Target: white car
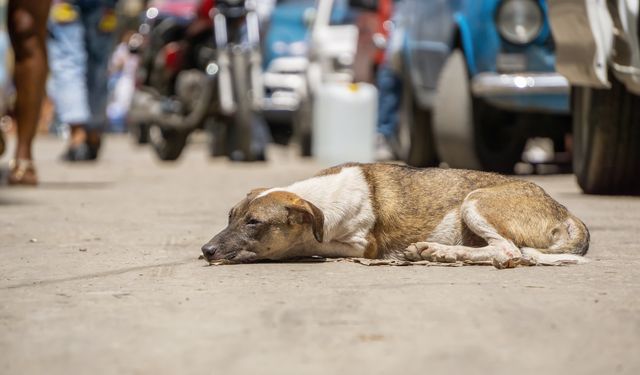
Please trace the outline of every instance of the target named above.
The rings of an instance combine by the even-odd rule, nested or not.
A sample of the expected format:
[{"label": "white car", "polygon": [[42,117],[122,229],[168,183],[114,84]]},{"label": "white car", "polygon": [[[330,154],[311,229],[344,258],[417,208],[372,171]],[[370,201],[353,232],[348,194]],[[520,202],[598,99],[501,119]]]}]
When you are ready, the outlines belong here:
[{"label": "white car", "polygon": [[640,33],[639,0],[548,0],[552,32],[556,45],[556,69],[568,79],[572,86],[572,95],[574,170],[579,184],[585,193],[602,194],[640,194]]}]

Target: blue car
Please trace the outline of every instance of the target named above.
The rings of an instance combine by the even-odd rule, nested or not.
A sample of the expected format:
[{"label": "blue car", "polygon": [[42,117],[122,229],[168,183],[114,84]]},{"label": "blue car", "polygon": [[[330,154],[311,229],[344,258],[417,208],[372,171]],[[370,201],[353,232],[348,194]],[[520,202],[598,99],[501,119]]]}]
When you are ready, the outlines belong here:
[{"label": "blue car", "polygon": [[521,160],[527,138],[542,137],[553,139],[556,151],[563,151],[565,135],[570,131],[569,85],[566,79],[555,71],[554,43],[547,18],[547,6],[545,0],[406,0],[403,5],[405,38],[403,55],[404,71],[403,130],[411,139],[406,161],[416,165],[432,165],[442,161],[451,167],[497,171],[513,174],[515,164]]},{"label": "blue car", "polygon": [[309,26],[315,11],[315,0],[279,0],[271,15],[270,22],[264,41],[263,52],[265,97],[263,107],[263,113],[271,125],[276,124],[285,125],[285,129],[272,129],[272,133],[291,133],[290,126],[295,112],[299,106],[300,94],[305,89],[304,73],[308,65],[307,51],[308,53]]},{"label": "blue car", "polygon": [[315,0],[279,0],[276,5],[270,19],[270,25],[265,40],[264,56],[263,60],[266,68],[273,60],[280,57],[301,56],[306,56],[308,45],[307,38],[309,29],[305,17],[315,9]]}]

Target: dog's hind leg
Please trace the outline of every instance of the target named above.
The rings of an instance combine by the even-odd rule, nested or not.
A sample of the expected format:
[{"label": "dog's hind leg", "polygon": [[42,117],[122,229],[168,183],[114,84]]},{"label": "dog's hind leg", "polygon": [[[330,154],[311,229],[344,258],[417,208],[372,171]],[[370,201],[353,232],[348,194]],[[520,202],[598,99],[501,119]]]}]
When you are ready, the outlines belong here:
[{"label": "dog's hind leg", "polygon": [[491,262],[498,268],[513,267],[519,264],[554,264],[579,263],[580,257],[588,250],[589,238],[588,231],[582,222],[569,213],[566,208],[556,202],[535,184],[523,181],[515,181],[504,185],[475,190],[468,195],[460,206],[460,213],[462,221],[472,232],[486,241],[487,245],[483,247],[449,246],[432,242],[419,242],[410,246],[404,254],[409,259],[421,258],[428,260],[449,262],[456,261],[479,262]]},{"label": "dog's hind leg", "polygon": [[406,258],[412,260],[418,260],[422,259],[437,262],[449,263],[459,261],[475,263],[485,263],[492,264],[498,268],[511,268],[517,266],[522,256],[519,248],[511,241],[501,236],[485,217],[479,213],[475,205],[475,201],[465,201],[461,208],[461,218],[471,231],[486,241],[487,245],[483,247],[472,247],[460,245],[448,245],[432,242],[418,242],[409,246],[404,253]]}]

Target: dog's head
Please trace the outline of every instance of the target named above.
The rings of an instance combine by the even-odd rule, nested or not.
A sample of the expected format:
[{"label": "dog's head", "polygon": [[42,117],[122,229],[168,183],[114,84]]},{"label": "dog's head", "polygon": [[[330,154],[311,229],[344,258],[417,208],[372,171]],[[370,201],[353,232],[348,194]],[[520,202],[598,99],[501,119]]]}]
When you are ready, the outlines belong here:
[{"label": "dog's head", "polygon": [[212,262],[220,260],[227,260],[233,262],[247,262],[263,259],[282,259],[287,257],[289,251],[296,247],[312,241],[322,242],[323,238],[324,215],[321,210],[306,200],[293,193],[282,191],[273,191],[266,194],[261,194],[267,189],[257,189],[252,191],[240,202],[231,209],[227,227],[215,236],[201,248],[206,261]]}]

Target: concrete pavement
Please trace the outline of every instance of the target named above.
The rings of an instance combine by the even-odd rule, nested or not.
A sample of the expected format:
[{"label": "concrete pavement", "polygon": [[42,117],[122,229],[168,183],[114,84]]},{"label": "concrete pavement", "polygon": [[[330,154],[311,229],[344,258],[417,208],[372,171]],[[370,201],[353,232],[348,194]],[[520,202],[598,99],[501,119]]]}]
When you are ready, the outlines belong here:
[{"label": "concrete pavement", "polygon": [[369,267],[348,263],[299,264],[293,263],[207,267],[198,257],[200,246],[225,225],[227,210],[251,188],[282,185],[310,175],[320,168],[316,163],[301,160],[282,149],[271,150],[278,163],[242,165],[207,158],[203,144],[193,144],[177,164],[159,164],[147,148],[135,148],[124,138],[108,138],[102,159],[95,165],[65,165],[56,160],[64,146],[60,141],[40,136],[36,150],[42,185],[36,189],[0,189],[0,374],[134,373],[139,374],[414,374],[437,373],[536,374],[639,374],[640,366],[640,198],[587,196],[580,194],[571,175],[531,178],[585,221],[592,232],[591,263],[583,266],[522,268],[500,271],[490,267]]}]

